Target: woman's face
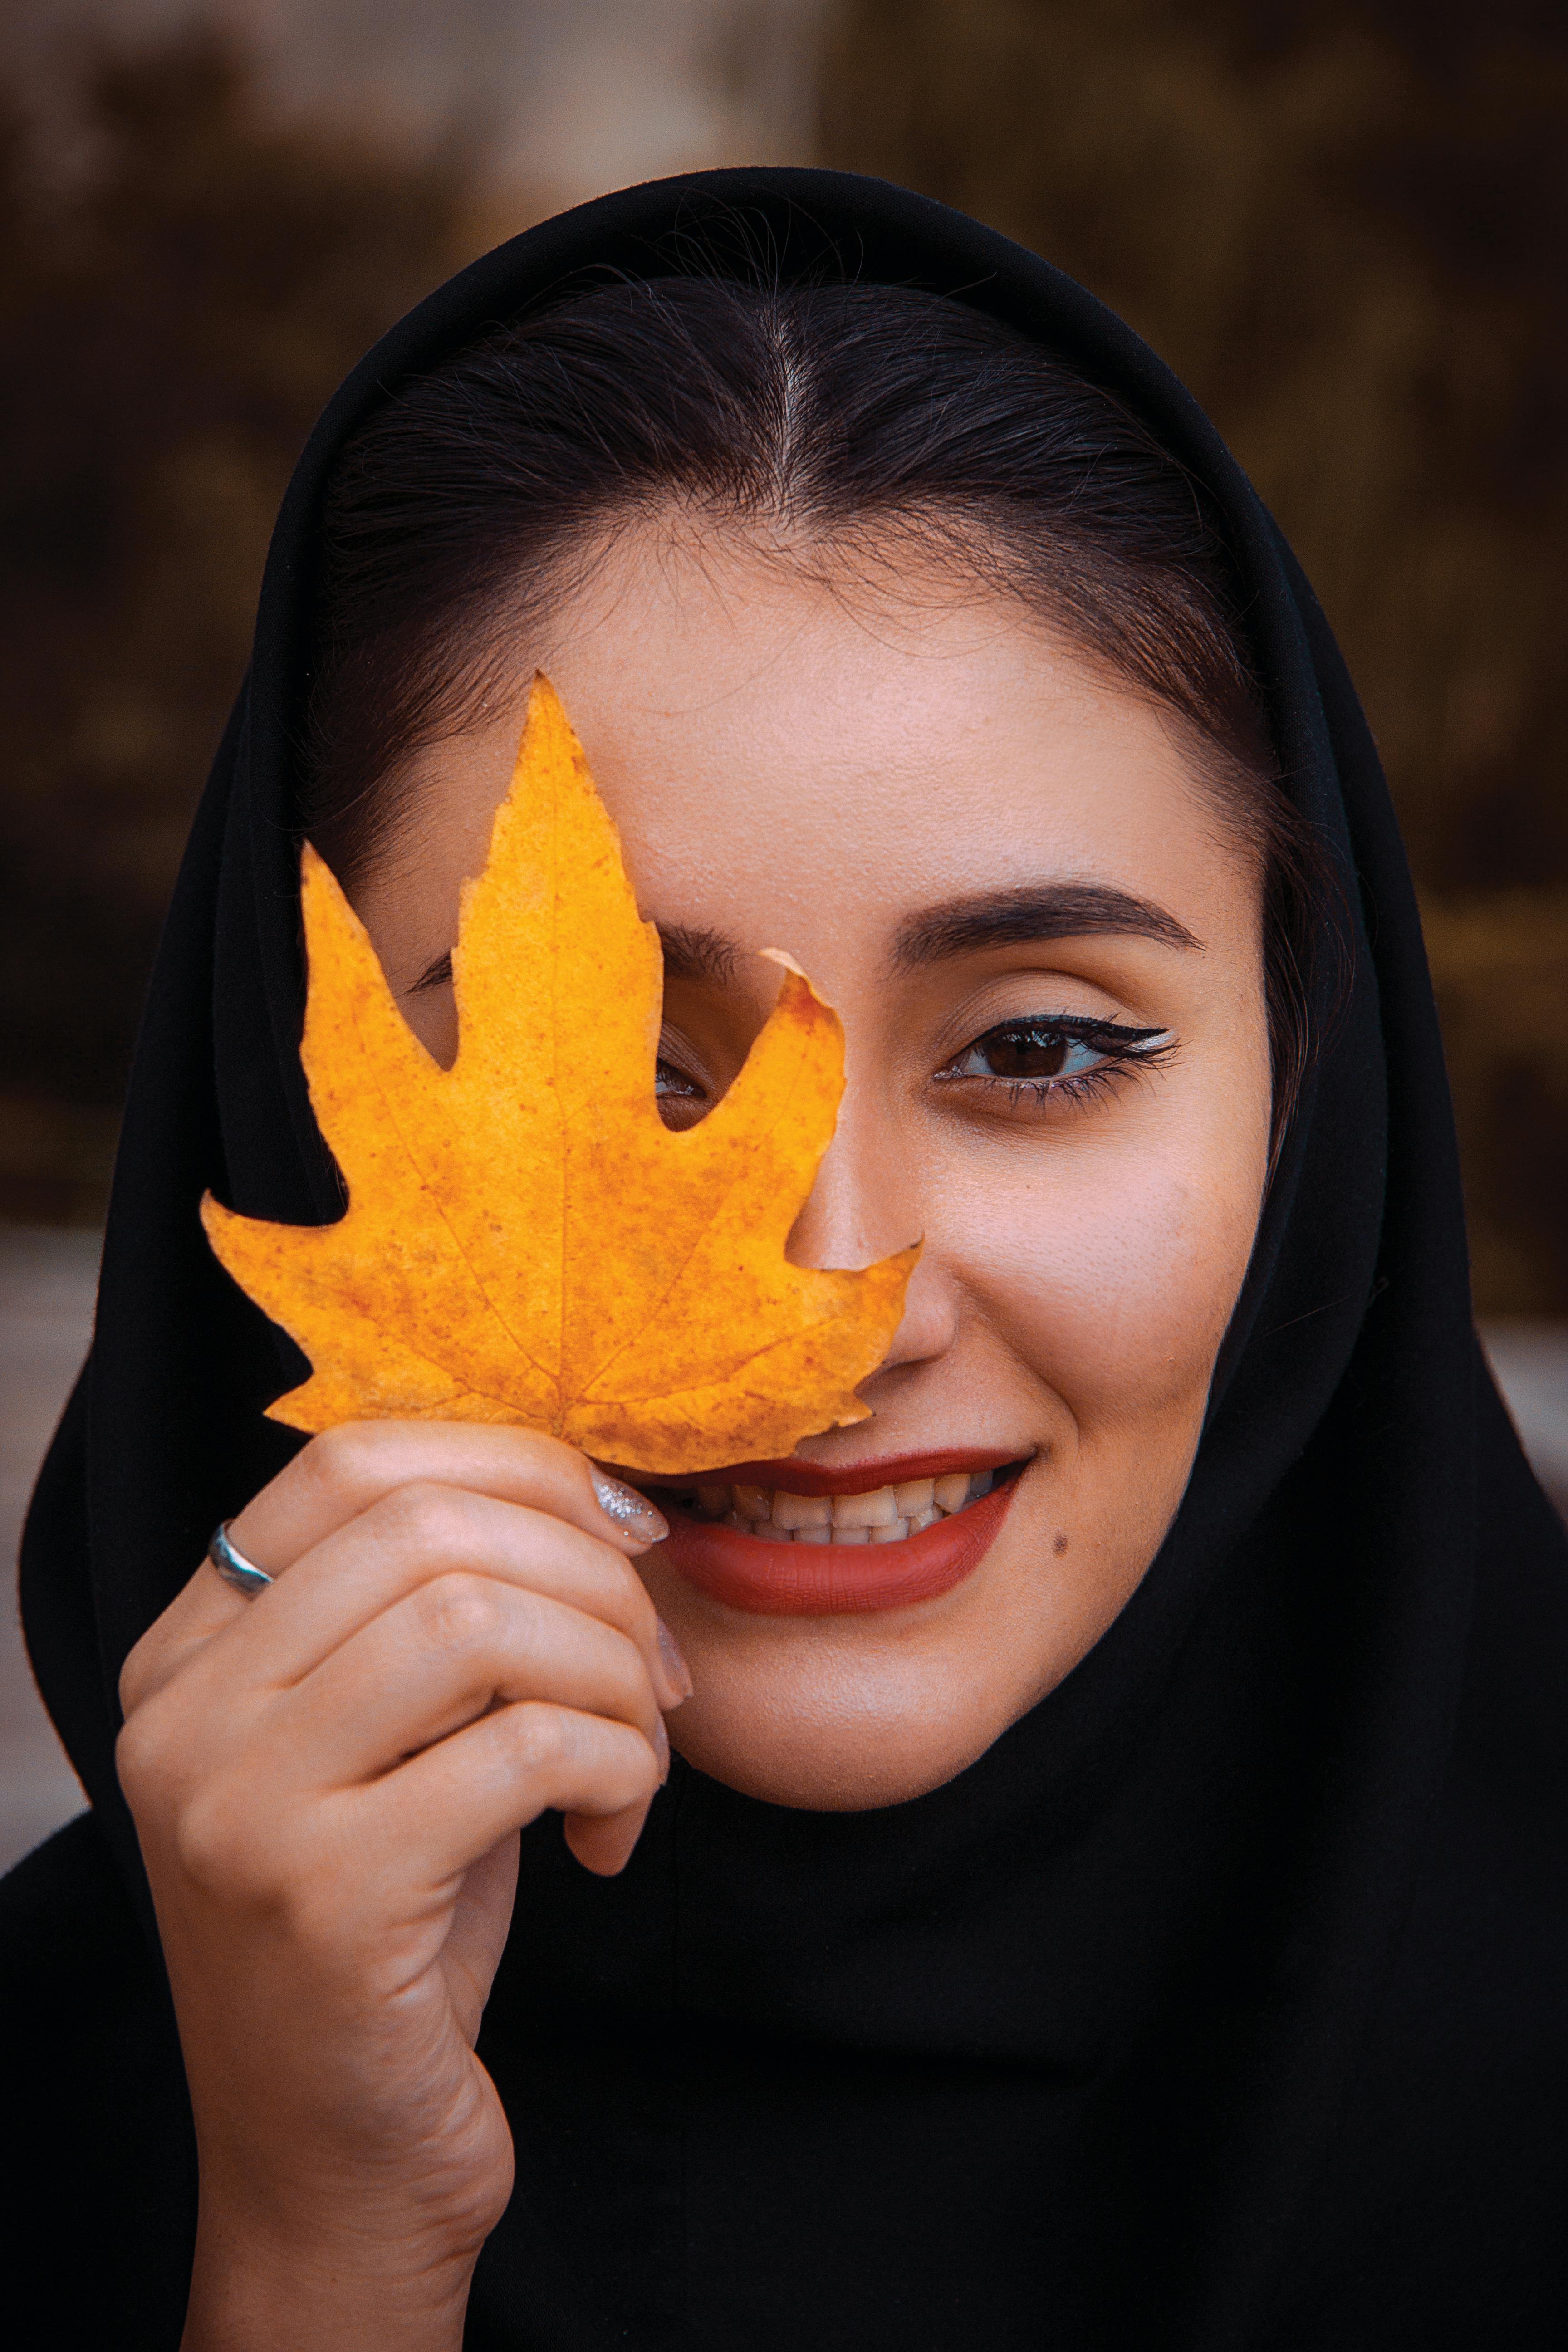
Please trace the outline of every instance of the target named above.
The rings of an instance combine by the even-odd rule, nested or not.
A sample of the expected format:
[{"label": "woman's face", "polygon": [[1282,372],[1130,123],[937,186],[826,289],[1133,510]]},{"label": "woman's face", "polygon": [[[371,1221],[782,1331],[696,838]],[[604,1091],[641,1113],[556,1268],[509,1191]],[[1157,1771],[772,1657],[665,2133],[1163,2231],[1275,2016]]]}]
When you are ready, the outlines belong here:
[{"label": "woman's face", "polygon": [[[1270,1090],[1256,863],[1226,833],[1189,746],[1169,720],[1011,606],[927,572],[810,575],[744,544],[649,530],[622,538],[540,639],[518,645],[514,691],[481,727],[413,762],[411,815],[355,897],[410,1024],[443,1061],[457,1046],[451,985],[427,977],[455,940],[460,882],[483,866],[491,816],[509,782],[531,673],[543,667],[562,698],[620,832],[641,907],[667,939],[663,1097],[671,1123],[688,1123],[724,1092],[772,1005],[779,971],[756,950],[784,948],[843,1017],[848,1076],[837,1133],[790,1248],[800,1263],[851,1267],[923,1242],[895,1343],[862,1391],[871,1419],[802,1443],[797,1455],[859,1494],[910,1481],[909,1456],[1020,1465],[977,1561],[931,1598],[835,1614],[773,1613],[722,1580],[696,1582],[656,1548],[641,1571],[690,1664],[696,1694],[670,1720],[673,1741],[694,1764],[736,1788],[787,1805],[858,1809],[908,1799],[960,1772],[1079,1661],[1126,1603],[1159,1547],[1188,1479],[1217,1349],[1245,1274],[1266,1178]],[[894,1555],[869,1539],[845,1558],[876,1580]]]}]

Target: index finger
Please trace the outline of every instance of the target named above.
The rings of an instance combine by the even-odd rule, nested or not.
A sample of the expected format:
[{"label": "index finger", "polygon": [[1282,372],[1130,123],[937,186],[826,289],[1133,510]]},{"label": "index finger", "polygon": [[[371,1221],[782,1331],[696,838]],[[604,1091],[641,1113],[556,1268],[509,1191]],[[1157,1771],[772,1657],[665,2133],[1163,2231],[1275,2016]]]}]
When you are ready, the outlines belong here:
[{"label": "index finger", "polygon": [[667,1521],[643,1496],[601,1471],[576,1449],[538,1432],[481,1424],[392,1422],[349,1423],[314,1438],[230,1523],[231,1539],[245,1556],[274,1576],[396,1488],[413,1483],[450,1486],[542,1510],[634,1557],[668,1534]]},{"label": "index finger", "polygon": [[[391,1421],[347,1423],[316,1437],[227,1525],[233,1544],[245,1558],[275,1577],[402,1486],[417,1484],[458,1486],[544,1511],[634,1559],[668,1533],[667,1522],[645,1497],[601,1471],[577,1450],[546,1435],[510,1426]],[[121,1676],[121,1704],[128,1711],[171,1678],[192,1652],[244,1615],[250,1605],[205,1561],[129,1654]]]}]

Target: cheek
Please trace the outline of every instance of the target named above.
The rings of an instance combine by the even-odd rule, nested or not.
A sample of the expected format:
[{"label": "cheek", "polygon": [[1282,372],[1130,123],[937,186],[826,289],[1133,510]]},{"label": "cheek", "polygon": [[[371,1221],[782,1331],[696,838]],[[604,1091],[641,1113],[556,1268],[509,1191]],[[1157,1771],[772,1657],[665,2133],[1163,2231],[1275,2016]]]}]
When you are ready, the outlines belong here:
[{"label": "cheek", "polygon": [[1169,1421],[1174,1433],[1195,1435],[1217,1350],[1242,1283],[1256,1227],[1262,1181],[1261,1153],[1237,1152],[1235,1137],[1219,1135],[1207,1153],[1194,1151],[1190,1137],[1123,1153],[1062,1147],[1042,1153],[1034,1168],[1019,1162],[946,1190],[942,1255],[1006,1347],[1068,1409],[1081,1446],[1115,1443]]}]

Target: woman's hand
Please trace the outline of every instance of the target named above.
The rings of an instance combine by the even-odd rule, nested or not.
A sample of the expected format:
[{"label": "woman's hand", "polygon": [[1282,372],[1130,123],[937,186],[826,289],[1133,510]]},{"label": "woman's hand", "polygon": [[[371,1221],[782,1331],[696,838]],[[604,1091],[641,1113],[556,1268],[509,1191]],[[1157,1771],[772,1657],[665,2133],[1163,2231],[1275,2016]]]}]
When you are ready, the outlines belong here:
[{"label": "woman's hand", "polygon": [[624,1867],[668,1762],[662,1714],[688,1693],[683,1670],[629,1561],[663,1530],[658,1515],[563,1444],[513,1429],[392,1423],[348,1426],[314,1440],[232,1523],[235,1546],[278,1579],[254,1601],[240,1597],[205,1563],[126,1661],[119,1764],[155,1898],[193,2099],[201,2164],[201,2220],[185,2352],[261,2345],[429,2352],[458,2344],[472,2264],[510,2193],[512,2147],[500,2100],[472,2047],[510,1917],[521,1827],[554,1807],[578,1860],[601,1874]]}]

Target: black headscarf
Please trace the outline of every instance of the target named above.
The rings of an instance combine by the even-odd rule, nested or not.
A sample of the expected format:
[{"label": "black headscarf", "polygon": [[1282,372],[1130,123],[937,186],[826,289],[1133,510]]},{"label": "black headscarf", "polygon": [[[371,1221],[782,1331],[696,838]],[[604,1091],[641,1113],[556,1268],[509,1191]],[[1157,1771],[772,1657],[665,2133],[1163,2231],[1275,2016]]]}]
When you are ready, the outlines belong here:
[{"label": "black headscarf", "polygon": [[26,1626],[41,1684],[96,1810],[8,1882],[0,1928],[32,2158],[5,2293],[45,2292],[47,2342],[176,2345],[195,2205],[188,2117],[135,1843],[112,1769],[116,1674],[128,1648],[189,1576],[209,1530],[279,1467],[294,1440],[261,1416],[300,1362],[211,1260],[195,1216],[205,1186],[253,1217],[321,1223],[341,1204],[302,1085],[292,737],[321,486],[346,436],[388,392],[504,317],[606,279],[736,268],[927,288],[995,315],[1113,390],[1205,486],[1230,535],[1290,789],[1354,877],[1351,988],[1284,1150],[1186,1500],[1138,1595],[1079,1668],[952,1784],[903,1806],[853,1816],[802,1813],[746,1799],[678,1764],[627,1872],[607,1882],[577,1868],[549,1816],[525,1836],[518,1910],[479,2045],[514,2119],[519,2185],[479,2263],[468,2342],[539,2352],[1003,2351],[1014,2347],[1532,2349],[1568,2336],[1568,1871],[1564,1864],[1568,1546],[1521,1457],[1474,1339],[1451,1115],[1412,890],[1376,754],[1331,634],[1288,548],[1205,419],[1147,348],[1079,287],[994,233],[892,186],[826,173],[704,174],[623,193],[543,225],[474,266],[425,303],[371,354],[327,409],[288,495],[267,570],[252,670],[198,815],[152,987],[116,1173],[94,1349],[42,1478],[24,1554]]}]

